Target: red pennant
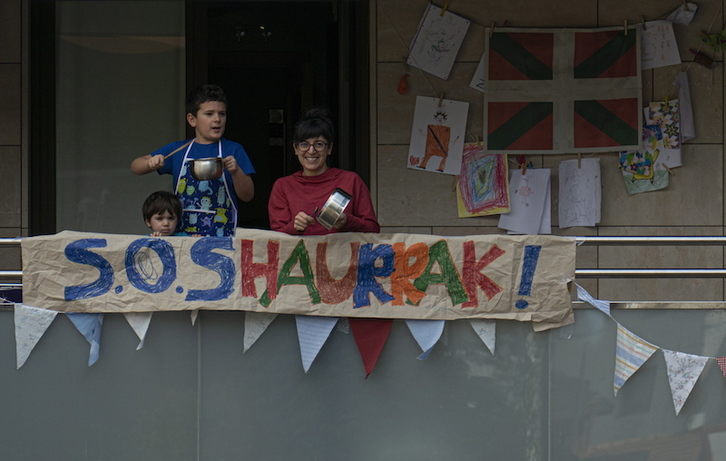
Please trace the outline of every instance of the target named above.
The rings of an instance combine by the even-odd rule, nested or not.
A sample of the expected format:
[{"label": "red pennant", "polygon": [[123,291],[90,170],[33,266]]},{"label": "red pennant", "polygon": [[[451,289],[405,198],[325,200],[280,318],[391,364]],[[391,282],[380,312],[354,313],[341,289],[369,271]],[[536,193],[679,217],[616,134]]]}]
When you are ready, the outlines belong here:
[{"label": "red pennant", "polygon": [[361,356],[365,369],[367,378],[374,368],[381,353],[390,331],[393,321],[389,320],[360,318],[349,318],[350,326]]},{"label": "red pennant", "polygon": [[717,362],[725,378],[726,378],[726,357],[717,357]]}]

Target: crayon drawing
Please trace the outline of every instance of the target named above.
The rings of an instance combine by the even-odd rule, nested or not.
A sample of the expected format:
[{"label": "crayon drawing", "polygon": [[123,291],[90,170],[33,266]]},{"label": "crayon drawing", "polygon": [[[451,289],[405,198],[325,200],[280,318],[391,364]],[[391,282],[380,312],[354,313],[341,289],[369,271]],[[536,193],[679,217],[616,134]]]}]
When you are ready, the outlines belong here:
[{"label": "crayon drawing", "polygon": [[458,214],[459,218],[491,215],[509,212],[508,169],[506,155],[502,154],[486,154],[480,144],[471,143],[465,144],[461,171],[457,184],[457,200]]},{"label": "crayon drawing", "polygon": [[442,9],[436,5],[430,4],[422,18],[417,32],[411,45],[407,63],[444,80],[448,79],[450,72],[468,29],[470,21],[447,11],[442,16]]}]

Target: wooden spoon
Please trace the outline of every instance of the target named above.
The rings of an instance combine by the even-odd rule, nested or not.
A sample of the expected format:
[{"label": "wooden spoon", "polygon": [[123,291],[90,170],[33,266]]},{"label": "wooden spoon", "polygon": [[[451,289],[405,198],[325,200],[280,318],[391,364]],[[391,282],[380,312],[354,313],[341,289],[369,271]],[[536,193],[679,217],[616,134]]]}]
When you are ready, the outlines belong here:
[{"label": "wooden spoon", "polygon": [[194,139],[191,140],[181,146],[170,153],[164,156],[164,159],[166,159],[173,155],[181,150],[186,147],[194,141]]}]

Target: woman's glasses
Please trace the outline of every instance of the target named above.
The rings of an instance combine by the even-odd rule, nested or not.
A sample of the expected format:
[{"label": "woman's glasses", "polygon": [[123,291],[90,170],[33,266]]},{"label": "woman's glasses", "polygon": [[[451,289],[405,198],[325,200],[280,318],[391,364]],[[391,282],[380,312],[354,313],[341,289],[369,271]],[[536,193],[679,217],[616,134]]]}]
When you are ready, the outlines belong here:
[{"label": "woman's glasses", "polygon": [[311,144],[305,141],[295,143],[295,147],[303,151],[307,151],[312,145],[315,151],[320,152],[326,149],[329,143],[321,141],[316,141]]}]

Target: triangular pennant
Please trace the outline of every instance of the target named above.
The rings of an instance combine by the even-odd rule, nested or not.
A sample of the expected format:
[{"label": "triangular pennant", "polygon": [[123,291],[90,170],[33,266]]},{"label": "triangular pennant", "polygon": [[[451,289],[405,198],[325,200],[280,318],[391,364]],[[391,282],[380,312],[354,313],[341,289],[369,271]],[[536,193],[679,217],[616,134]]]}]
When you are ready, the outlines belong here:
[{"label": "triangular pennant", "polygon": [[491,320],[477,319],[470,319],[469,322],[474,330],[490,351],[493,356],[495,352],[496,332],[496,322]]},{"label": "triangular pennant", "polygon": [[611,317],[610,306],[610,302],[596,299],[593,297],[583,288],[580,285],[576,284],[577,289],[577,293],[578,299],[589,304],[598,309],[607,315]]},{"label": "triangular pennant", "polygon": [[349,318],[349,324],[359,350],[364,366],[367,378],[374,368],[390,332],[393,321],[388,319]]},{"label": "triangular pennant", "polygon": [[641,367],[644,362],[650,358],[657,348],[653,345],[635,335],[618,324],[617,331],[616,358],[614,378],[614,391],[615,395],[627,380],[631,376]]},{"label": "triangular pennant", "polygon": [[313,316],[297,315],[295,316],[303,367],[306,374],[338,320],[338,318],[332,317],[321,317]]},{"label": "triangular pennant", "polygon": [[724,377],[725,379],[726,377],[726,357],[717,357],[717,362],[721,370]]},{"label": "triangular pennant", "polygon": [[277,313],[256,312],[249,311],[245,312],[244,329],[243,352],[244,353],[254,344],[276,317]]},{"label": "triangular pennant", "polygon": [[194,309],[196,310],[190,310],[190,318],[192,326],[194,326],[198,316],[199,310]]},{"label": "triangular pennant", "polygon": [[709,358],[676,351],[667,350],[663,349],[672,396],[674,406],[677,415],[678,415],[705,366]]},{"label": "triangular pennant", "polygon": [[90,348],[88,366],[92,365],[99,359],[101,333],[103,321],[103,313],[66,313],[68,317],[77,329],[85,338],[90,343]]},{"label": "triangular pennant", "polygon": [[405,321],[410,331],[421,348],[423,353],[416,358],[423,360],[427,359],[434,346],[438,341],[443,333],[445,322],[444,320],[414,320],[410,319]]},{"label": "triangular pennant", "polygon": [[16,368],[18,369],[23,366],[33,349],[55,318],[58,312],[48,309],[33,307],[21,304],[14,304],[14,311],[15,334],[16,346]]},{"label": "triangular pennant", "polygon": [[141,349],[143,346],[146,334],[152,318],[153,312],[129,312],[124,314],[125,318],[136,334],[140,341],[136,349],[137,350]]}]

